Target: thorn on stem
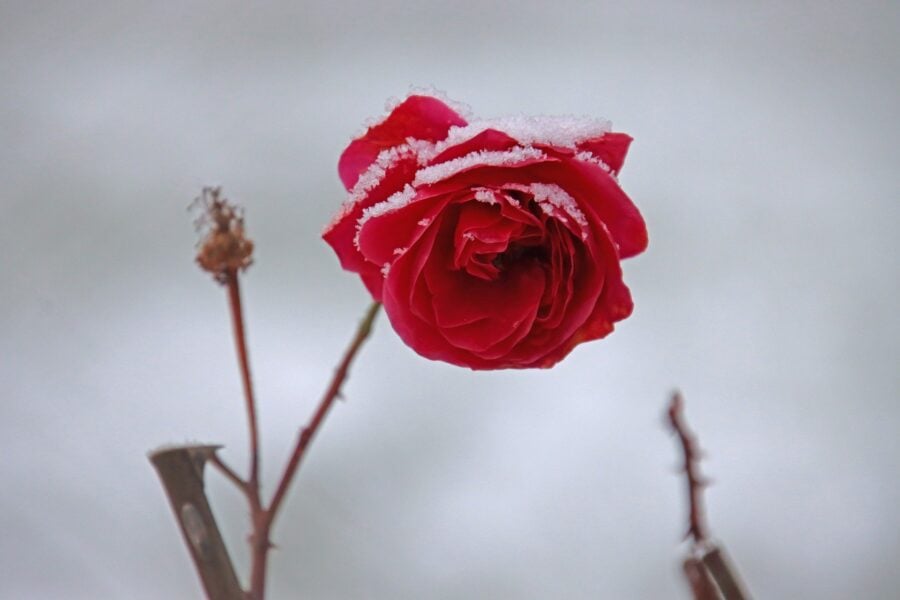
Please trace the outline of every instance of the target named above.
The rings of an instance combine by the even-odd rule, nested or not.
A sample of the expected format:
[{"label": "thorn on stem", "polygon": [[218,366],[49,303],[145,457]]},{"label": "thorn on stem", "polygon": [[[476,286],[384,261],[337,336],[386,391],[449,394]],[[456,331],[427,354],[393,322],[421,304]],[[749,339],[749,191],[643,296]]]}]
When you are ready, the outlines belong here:
[{"label": "thorn on stem", "polygon": [[672,396],[667,412],[669,424],[679,440],[684,458],[684,462],[682,472],[686,474],[689,508],[689,525],[685,538],[693,538],[694,544],[702,544],[708,539],[708,528],[705,520],[702,502],[702,490],[712,482],[703,476],[699,470],[700,453],[696,438],[689,430],[684,419],[683,407],[684,403],[680,393],[675,392]]}]

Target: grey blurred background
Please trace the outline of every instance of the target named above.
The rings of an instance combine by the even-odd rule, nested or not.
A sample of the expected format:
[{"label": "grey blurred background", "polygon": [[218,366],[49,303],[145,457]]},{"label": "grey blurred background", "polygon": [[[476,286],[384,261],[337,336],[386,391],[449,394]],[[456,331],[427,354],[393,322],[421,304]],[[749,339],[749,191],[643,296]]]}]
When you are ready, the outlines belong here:
[{"label": "grey blurred background", "polygon": [[[270,565],[272,598],[409,599],[688,598],[678,570],[685,511],[676,448],[660,417],[670,389],[684,390],[689,418],[708,452],[709,516],[758,598],[895,598],[900,588],[900,480],[898,348],[898,94],[900,10],[894,2],[384,2],[1,2],[0,18],[0,598],[196,598],[200,589],[146,452],[161,443],[196,440],[226,443],[225,458],[244,469],[245,424],[224,293],[192,265],[194,234],[185,208],[204,184],[223,184],[227,195],[245,205],[258,261],[245,279],[248,326],[262,418],[265,476],[269,492],[299,427],[310,413],[368,300],[358,279],[343,272],[318,234],[344,198],[335,167],[339,153],[365,120],[414,85],[434,85],[486,117],[512,113],[602,115],[636,139],[620,180],[650,224],[650,250],[624,266],[637,310],[609,339],[581,347],[551,371],[475,373],[422,359],[403,346],[383,320],[303,467],[275,532],[279,549]],[[239,495],[212,474],[210,492],[241,572],[247,564],[245,511]]]}]

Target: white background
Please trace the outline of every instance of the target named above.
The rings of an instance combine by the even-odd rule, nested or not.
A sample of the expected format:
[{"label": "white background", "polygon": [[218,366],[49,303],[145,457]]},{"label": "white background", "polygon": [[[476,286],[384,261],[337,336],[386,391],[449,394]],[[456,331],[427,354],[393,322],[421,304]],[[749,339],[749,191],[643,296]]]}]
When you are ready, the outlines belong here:
[{"label": "white background", "polygon": [[[477,373],[421,359],[401,344],[383,319],[298,477],[275,533],[279,548],[271,564],[271,598],[477,599],[688,598],[678,569],[685,513],[676,449],[660,418],[671,388],[685,391],[689,418],[708,452],[710,519],[758,598],[887,598],[900,589],[900,480],[898,348],[898,4],[890,2],[383,2],[184,3],[1,2],[0,15],[0,598],[196,598],[201,593],[146,451],[162,443],[198,440],[226,443],[225,458],[244,469],[245,425],[224,293],[192,264],[194,236],[185,208],[203,184],[218,184],[245,206],[258,260],[245,280],[249,335],[261,409],[267,491],[368,302],[360,281],[343,271],[319,234],[345,196],[336,174],[337,156],[366,119],[414,85],[435,85],[483,116],[523,113],[601,115],[636,138],[620,181],[647,217],[651,248],[624,266],[637,309],[607,340],[582,346],[552,371]],[[210,492],[242,574],[247,567],[245,510],[237,493],[211,473]]]}]

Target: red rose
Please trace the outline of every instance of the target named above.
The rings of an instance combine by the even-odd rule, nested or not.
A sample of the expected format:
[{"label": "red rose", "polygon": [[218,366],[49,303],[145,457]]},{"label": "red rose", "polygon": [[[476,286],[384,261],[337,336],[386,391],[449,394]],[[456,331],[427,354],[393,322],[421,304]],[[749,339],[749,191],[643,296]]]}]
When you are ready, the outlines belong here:
[{"label": "red rose", "polygon": [[578,343],[607,336],[634,308],[629,291],[622,280],[620,260],[640,253],[647,245],[647,230],[639,212],[615,180],[631,140],[628,135],[610,132],[606,122],[566,118],[517,118],[469,123],[443,102],[431,96],[412,95],[348,146],[339,160],[339,174],[351,197],[322,236],[334,249],[345,269],[358,273],[374,298],[383,302],[388,318],[401,338],[422,356],[476,369],[550,367],[568,354]]}]

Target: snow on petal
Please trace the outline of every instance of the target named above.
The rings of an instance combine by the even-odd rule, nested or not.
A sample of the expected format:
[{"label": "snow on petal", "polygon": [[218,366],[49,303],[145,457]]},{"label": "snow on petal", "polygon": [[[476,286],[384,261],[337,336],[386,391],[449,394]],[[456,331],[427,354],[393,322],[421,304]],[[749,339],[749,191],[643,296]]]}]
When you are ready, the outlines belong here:
[{"label": "snow on petal", "polygon": [[410,95],[391,109],[387,115],[370,123],[365,132],[353,139],[341,155],[338,162],[338,171],[342,181],[348,190],[354,186],[358,178],[375,159],[381,151],[403,144],[406,138],[411,137],[436,142],[446,137],[450,127],[466,125],[467,121],[441,100],[431,95]]},{"label": "snow on petal", "polygon": [[590,163],[600,167],[604,171],[610,175],[614,180],[617,180],[616,174],[607,163],[590,152],[586,151],[580,151],[575,155],[575,159],[584,162]]},{"label": "snow on petal", "polygon": [[417,172],[413,185],[417,186],[435,183],[472,168],[489,166],[498,167],[514,166],[520,163],[532,160],[539,160],[547,158],[546,153],[531,147],[520,147],[505,151],[476,151],[455,159],[421,169]]},{"label": "snow on petal", "polygon": [[497,200],[496,193],[494,190],[487,188],[476,188],[474,191],[474,197],[477,201],[486,203],[492,205],[498,204],[499,201]]},{"label": "snow on petal", "polygon": [[363,226],[369,219],[380,216],[407,206],[413,199],[416,194],[416,190],[408,184],[404,188],[404,189],[392,195],[382,202],[376,204],[368,208],[364,209],[363,213],[357,224],[357,233],[353,243],[359,248],[359,232]]},{"label": "snow on petal", "polygon": [[562,188],[555,184],[533,183],[528,186],[534,198],[539,204],[547,203],[562,210],[571,217],[582,227],[588,227],[588,222],[585,216],[578,206],[577,201],[567,192]]},{"label": "snow on petal", "polygon": [[487,130],[491,129],[502,132],[517,140],[523,146],[539,144],[575,149],[580,143],[602,136],[611,130],[610,121],[586,117],[581,118],[568,116],[512,116],[490,119],[480,119],[472,121],[468,125],[451,127],[446,138],[432,145],[430,152],[425,148],[419,154],[420,164],[424,164],[449,148],[469,140]]},{"label": "snow on petal", "polygon": [[381,151],[376,159],[360,176],[350,192],[348,199],[344,202],[336,216],[326,228],[326,232],[352,212],[356,204],[365,199],[367,195],[383,181],[389,170],[403,159],[413,156],[414,152],[408,145],[404,144]]}]

